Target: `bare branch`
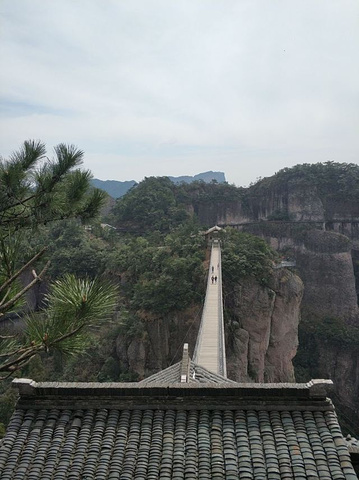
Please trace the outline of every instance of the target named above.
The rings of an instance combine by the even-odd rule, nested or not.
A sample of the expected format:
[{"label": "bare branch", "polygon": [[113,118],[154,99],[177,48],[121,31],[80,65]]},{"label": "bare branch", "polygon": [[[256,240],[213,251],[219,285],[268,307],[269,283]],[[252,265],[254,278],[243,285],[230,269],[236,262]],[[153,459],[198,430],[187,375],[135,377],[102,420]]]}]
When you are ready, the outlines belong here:
[{"label": "bare branch", "polygon": [[29,346],[31,347],[19,347],[18,349],[8,352],[1,354],[0,353],[0,358],[10,357],[16,355],[22,354],[25,352],[30,351],[33,349],[34,345]]},{"label": "bare branch", "polygon": [[45,345],[36,345],[31,347],[29,351],[23,353],[20,357],[16,358],[10,362],[5,362],[1,365],[0,366],[0,372],[10,371],[12,373],[20,368],[24,363],[28,361],[28,359],[32,357],[41,351],[45,349]]},{"label": "bare branch", "polygon": [[17,294],[10,300],[4,304],[0,306],[0,313],[5,311],[12,307],[27,291],[31,289],[34,285],[42,280],[42,277],[49,267],[50,263],[50,261],[48,261],[45,266],[44,268],[37,277],[33,280]]},{"label": "bare branch", "polygon": [[0,306],[5,303],[5,302],[7,299],[7,298],[11,292],[11,288],[9,288],[7,292],[4,295],[1,301],[0,302]]},{"label": "bare branch", "polygon": [[14,372],[12,372],[8,373],[8,374],[4,376],[0,376],[0,381],[3,381],[9,378],[13,373]]},{"label": "bare branch", "polygon": [[24,367],[36,356],[38,352],[37,351],[34,355],[30,356],[27,360],[16,366],[16,369],[15,367],[14,371],[19,370],[19,369]]},{"label": "bare branch", "polygon": [[36,261],[44,254],[48,247],[45,247],[41,250],[35,255],[22,267],[10,278],[0,286],[0,293],[4,290],[16,280],[24,271]]}]

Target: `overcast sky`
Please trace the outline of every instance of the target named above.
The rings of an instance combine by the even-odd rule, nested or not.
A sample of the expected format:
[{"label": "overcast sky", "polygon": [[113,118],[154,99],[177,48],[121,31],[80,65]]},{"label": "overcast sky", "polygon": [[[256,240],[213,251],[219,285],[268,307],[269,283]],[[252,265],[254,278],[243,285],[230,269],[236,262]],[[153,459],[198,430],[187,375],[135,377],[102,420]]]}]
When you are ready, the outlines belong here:
[{"label": "overcast sky", "polygon": [[140,180],[145,176],[191,175],[210,170],[224,171],[228,182],[246,186],[258,177],[270,176],[283,167],[304,163],[332,161],[359,163],[359,2],[355,0],[0,0],[0,49],[1,71],[0,154],[5,157],[26,139],[33,138],[45,141],[49,150],[59,142],[73,143],[85,151],[85,165],[99,179]]}]

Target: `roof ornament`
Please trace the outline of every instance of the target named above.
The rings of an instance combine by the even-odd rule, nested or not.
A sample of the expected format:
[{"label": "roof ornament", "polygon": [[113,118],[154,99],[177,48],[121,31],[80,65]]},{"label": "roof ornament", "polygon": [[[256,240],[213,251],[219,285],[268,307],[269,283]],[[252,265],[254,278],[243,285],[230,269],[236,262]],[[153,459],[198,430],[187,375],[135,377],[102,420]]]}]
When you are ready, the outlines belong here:
[{"label": "roof ornament", "polygon": [[188,347],[188,343],[185,343],[183,347],[183,356],[182,354],[180,381],[182,383],[187,383],[189,382],[190,370],[190,360]]}]

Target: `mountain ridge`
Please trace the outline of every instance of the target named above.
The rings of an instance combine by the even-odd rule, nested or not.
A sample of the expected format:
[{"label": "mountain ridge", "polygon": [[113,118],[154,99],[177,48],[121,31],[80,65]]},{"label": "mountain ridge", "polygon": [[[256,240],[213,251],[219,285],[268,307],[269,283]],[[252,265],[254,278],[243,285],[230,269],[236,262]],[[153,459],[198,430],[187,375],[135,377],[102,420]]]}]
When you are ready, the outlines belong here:
[{"label": "mountain ridge", "polygon": [[[134,180],[123,181],[113,180],[100,180],[95,178],[90,181],[94,187],[99,188],[107,192],[111,197],[115,198],[119,198],[125,195],[131,188],[138,183]],[[205,183],[209,183],[213,181],[220,183],[225,183],[226,181],[224,172],[214,171],[208,171],[197,174],[193,176],[178,176],[180,177],[168,176],[168,177],[172,182],[177,184],[182,182],[186,183],[190,183],[196,181],[204,181]]]}]

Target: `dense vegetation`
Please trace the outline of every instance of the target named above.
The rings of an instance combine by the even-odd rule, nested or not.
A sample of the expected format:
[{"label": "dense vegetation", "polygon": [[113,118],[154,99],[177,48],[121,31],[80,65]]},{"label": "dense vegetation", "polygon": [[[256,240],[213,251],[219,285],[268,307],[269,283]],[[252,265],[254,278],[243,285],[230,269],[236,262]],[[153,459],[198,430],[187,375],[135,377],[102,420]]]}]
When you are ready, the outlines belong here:
[{"label": "dense vegetation", "polygon": [[160,315],[164,315],[175,309],[180,310],[184,309],[192,302],[198,299],[201,289],[197,290],[198,285],[203,285],[204,273],[202,263],[204,259],[204,238],[197,232],[192,231],[190,237],[188,228],[178,228],[167,235],[156,238],[146,237],[130,238],[121,243],[116,250],[114,258],[114,264],[123,277],[123,293],[126,298],[131,309]]},{"label": "dense vegetation", "polygon": [[202,181],[197,181],[190,183],[175,184],[166,177],[149,177],[132,188],[125,196],[118,199],[113,210],[113,215],[108,220],[122,230],[130,231],[142,234],[151,231],[167,232],[191,219],[192,212],[196,210],[199,204],[216,204],[240,200],[245,190],[226,183],[206,183]]},{"label": "dense vegetation", "polygon": [[261,285],[265,286],[269,284],[273,269],[273,262],[277,257],[275,253],[264,240],[251,234],[239,232],[233,229],[228,229],[222,236],[222,264],[224,283],[225,287],[231,288],[245,279],[249,277],[256,279]]},{"label": "dense vegetation", "polygon": [[297,186],[311,187],[316,189],[318,193],[323,199],[327,198],[331,198],[348,201],[353,200],[359,200],[359,166],[355,164],[340,163],[330,162],[311,164],[300,164],[290,168],[285,168],[276,173],[274,176],[262,179],[248,189],[248,194],[253,195],[266,194],[271,190],[282,189],[286,189],[288,185]]},{"label": "dense vegetation", "polygon": [[166,177],[149,177],[130,190],[126,195],[119,200],[114,208],[114,221],[117,226],[131,228],[142,232],[158,230],[162,232],[167,232],[172,228],[182,223],[186,220],[187,216],[186,212],[182,204],[178,202],[175,196],[175,185]]},{"label": "dense vegetation", "polygon": [[[114,223],[136,226],[136,233],[123,233],[102,227],[95,223],[86,228],[77,220],[56,222],[39,228],[36,235],[27,238],[29,252],[34,252],[43,244],[49,245],[42,262],[51,261],[47,274],[48,281],[59,279],[69,272],[91,279],[100,273],[121,283],[121,288],[118,306],[118,321],[109,325],[108,330],[113,330],[112,347],[116,336],[121,331],[128,335],[140,334],[143,330],[143,323],[156,317],[166,318],[171,313],[185,309],[195,303],[201,304],[204,295],[205,275],[204,264],[205,240],[195,219],[186,212],[186,207],[192,198],[214,198],[216,189],[222,199],[236,187],[214,183],[207,185],[202,182],[186,185],[175,185],[166,178],[147,178],[118,202],[113,213]],[[223,264],[227,285],[232,285],[240,279],[252,276],[264,285],[270,276],[273,254],[263,241],[251,235],[230,231],[223,235]],[[59,377],[66,378],[67,366],[63,359],[57,373]],[[114,348],[107,354],[115,359]],[[94,378],[92,370],[91,379],[100,379],[104,375]],[[102,360],[108,363],[108,357]],[[115,376],[112,380],[120,378]]]}]

